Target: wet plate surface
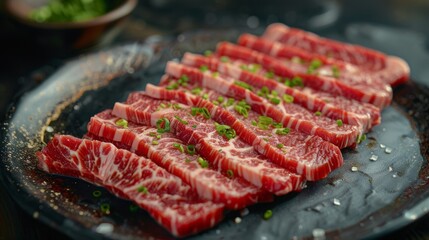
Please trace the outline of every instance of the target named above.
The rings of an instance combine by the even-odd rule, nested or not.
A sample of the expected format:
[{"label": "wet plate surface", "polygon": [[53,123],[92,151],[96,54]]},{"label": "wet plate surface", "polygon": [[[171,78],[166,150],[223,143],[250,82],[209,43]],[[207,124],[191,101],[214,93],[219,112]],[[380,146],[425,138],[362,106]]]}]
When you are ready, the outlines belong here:
[{"label": "wet plate surface", "polygon": [[[37,169],[35,154],[55,133],[70,134],[81,137],[86,132],[86,124],[91,116],[107,108],[111,108],[116,101],[123,101],[131,91],[144,89],[146,83],[157,83],[167,60],[180,57],[185,51],[202,52],[207,49],[212,49],[219,40],[234,40],[240,32],[231,30],[219,32],[197,32],[181,35],[176,39],[150,39],[144,43],[127,45],[86,56],[69,62],[53,71],[44,82],[23,93],[10,110],[3,131],[1,155],[3,161],[1,171],[2,180],[17,202],[32,215],[59,229],[74,238],[88,237],[129,238],[172,238],[169,234],[154,222],[148,214],[134,207],[131,202],[119,199],[100,188],[75,179],[48,175]],[[408,34],[406,38],[399,30],[357,24],[348,27],[343,36],[331,35],[336,38],[358,43],[404,57],[412,66],[413,82],[395,89],[395,98],[392,106],[384,110],[382,124],[374,128],[357,150],[343,150],[345,161],[344,167],[335,171],[325,180],[310,184],[302,192],[279,198],[273,203],[256,205],[240,212],[229,212],[221,225],[191,238],[198,239],[240,238],[251,239],[282,239],[296,237],[308,237],[325,235],[330,238],[374,237],[405,225],[429,212],[429,182],[427,178],[428,134],[429,78],[420,62],[429,58],[417,35]],[[262,215],[268,209],[273,210],[273,218],[264,221]],[[110,206],[110,214],[103,213],[99,207],[107,202]],[[403,51],[403,44],[414,44],[412,51]],[[389,45],[392,36],[399,36],[399,40]],[[95,190],[101,191],[101,196],[92,195]]]}]

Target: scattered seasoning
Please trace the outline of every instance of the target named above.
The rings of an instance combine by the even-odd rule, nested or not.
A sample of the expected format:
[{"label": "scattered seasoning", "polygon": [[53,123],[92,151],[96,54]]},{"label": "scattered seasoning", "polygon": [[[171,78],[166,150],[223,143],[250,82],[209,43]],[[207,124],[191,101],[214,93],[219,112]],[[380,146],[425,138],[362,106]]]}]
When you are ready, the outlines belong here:
[{"label": "scattered seasoning", "polygon": [[137,189],[138,192],[140,193],[147,194],[148,193],[148,189],[144,186],[139,186]]},{"label": "scattered seasoning", "polygon": [[372,156],[368,159],[372,161],[377,161],[378,160],[378,156],[376,155],[370,155]]},{"label": "scattered seasoning", "polygon": [[248,215],[250,212],[248,208],[245,208],[240,211],[240,215],[243,217]]},{"label": "scattered seasoning", "polygon": [[220,136],[224,136],[225,137],[229,140],[235,137],[236,137],[236,133],[234,129],[227,125],[223,125],[216,123],[215,122],[215,127],[217,132]]},{"label": "scattered seasoning", "polygon": [[235,223],[237,224],[241,223],[242,219],[240,217],[236,217],[234,220]]},{"label": "scattered seasoning", "polygon": [[280,143],[279,142],[276,146],[277,148],[282,149],[284,146],[284,144]]},{"label": "scattered seasoning", "polygon": [[263,215],[263,219],[266,220],[270,219],[271,218],[273,214],[272,210],[266,210]]},{"label": "scattered seasoning", "polygon": [[188,145],[186,149],[188,154],[193,155],[196,153],[195,145]]},{"label": "scattered seasoning", "polygon": [[203,66],[199,66],[201,67],[199,68],[201,72],[206,72],[208,69],[209,68],[205,65],[201,65]]},{"label": "scattered seasoning", "polygon": [[182,153],[186,152],[185,151],[183,145],[178,143],[173,143],[173,147],[180,151]]},{"label": "scattered seasoning", "polygon": [[390,154],[391,153],[393,149],[389,147],[386,147],[384,151],[385,153]]},{"label": "scattered seasoning", "polygon": [[232,179],[234,176],[234,172],[233,171],[229,169],[229,171],[228,169],[226,173],[229,179],[230,177]]},{"label": "scattered seasoning", "polygon": [[340,72],[338,66],[334,65],[333,67],[332,65],[332,76],[336,78],[339,78],[340,74]]},{"label": "scattered seasoning", "polygon": [[246,89],[251,90],[253,89],[252,86],[244,82],[240,81],[234,81],[234,84]]},{"label": "scattered seasoning", "polygon": [[207,168],[208,166],[208,162],[202,158],[200,156],[197,160],[199,164],[202,168]]},{"label": "scattered seasoning", "polygon": [[343,125],[343,123],[341,119],[340,119],[336,120],[336,122],[338,127],[342,127]]},{"label": "scattered seasoning", "polygon": [[251,108],[249,104],[247,104],[245,100],[241,100],[241,101],[237,103],[234,107],[234,110],[238,113],[246,118],[248,117],[248,112]]},{"label": "scattered seasoning", "polygon": [[95,190],[96,191],[93,191],[92,195],[94,196],[92,197],[98,198],[102,195],[101,191],[97,190]]},{"label": "scattered seasoning", "polygon": [[160,143],[158,141],[154,140],[152,141],[152,145],[158,145]]},{"label": "scattered seasoning", "polygon": [[158,133],[162,133],[169,132],[170,130],[170,121],[166,118],[163,118],[159,119],[156,123],[157,131]]},{"label": "scattered seasoning", "polygon": [[205,108],[192,107],[191,110],[191,115],[194,116],[199,115],[199,114],[204,116],[204,118],[208,119],[212,118],[211,117],[210,113],[207,108],[203,107]]},{"label": "scattered seasoning", "polygon": [[325,239],[325,230],[317,228],[315,229],[313,229],[312,234],[314,238],[318,240]]},{"label": "scattered seasoning", "polygon": [[385,148],[387,147],[383,144],[380,144],[380,148],[384,149]]},{"label": "scattered seasoning", "polygon": [[313,114],[315,114],[315,116],[321,116],[321,112],[319,111],[317,111]]},{"label": "scattered seasoning", "polygon": [[212,55],[213,54],[211,50],[205,50],[204,53],[205,56],[207,57]]},{"label": "scattered seasoning", "polygon": [[196,95],[200,95],[200,94],[202,90],[200,87],[196,87],[192,89],[191,92],[192,94]]},{"label": "scattered seasoning", "polygon": [[335,198],[333,200],[333,204],[337,206],[340,206],[341,204],[339,199]]},{"label": "scattered seasoning", "polygon": [[311,61],[309,66],[307,70],[308,75],[309,74],[313,74],[315,71],[316,70],[322,66],[322,62],[318,59],[315,59]]},{"label": "scattered seasoning", "polygon": [[280,128],[282,129],[277,129],[276,132],[276,134],[281,135],[287,135],[290,131],[290,129],[288,128]]},{"label": "scattered seasoning", "polygon": [[352,172],[354,172],[358,171],[358,168],[355,166],[354,165],[351,169]]},{"label": "scattered seasoning", "polygon": [[221,62],[225,63],[230,61],[229,57],[225,56],[222,56],[220,59]]},{"label": "scattered seasoning", "polygon": [[110,214],[110,205],[108,203],[104,203],[100,205],[100,207],[101,211],[105,214]]},{"label": "scattered seasoning", "polygon": [[290,95],[286,94],[283,95],[283,100],[287,103],[293,103],[294,99],[294,97]]},{"label": "scattered seasoning", "polygon": [[189,123],[178,116],[173,116],[181,123],[186,125]]},{"label": "scattered seasoning", "polygon": [[120,127],[127,128],[128,128],[128,121],[124,119],[120,119],[116,121],[115,124]]}]

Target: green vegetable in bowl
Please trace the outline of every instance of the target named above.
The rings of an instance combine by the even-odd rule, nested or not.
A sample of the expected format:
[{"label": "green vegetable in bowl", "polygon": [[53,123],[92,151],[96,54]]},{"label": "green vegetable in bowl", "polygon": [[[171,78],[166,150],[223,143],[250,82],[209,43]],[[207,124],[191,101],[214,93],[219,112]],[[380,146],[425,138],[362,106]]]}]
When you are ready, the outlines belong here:
[{"label": "green vegetable in bowl", "polygon": [[30,18],[38,22],[72,22],[85,21],[102,15],[110,10],[109,6],[112,4],[107,4],[107,1],[103,0],[50,0],[47,4],[31,12]]}]

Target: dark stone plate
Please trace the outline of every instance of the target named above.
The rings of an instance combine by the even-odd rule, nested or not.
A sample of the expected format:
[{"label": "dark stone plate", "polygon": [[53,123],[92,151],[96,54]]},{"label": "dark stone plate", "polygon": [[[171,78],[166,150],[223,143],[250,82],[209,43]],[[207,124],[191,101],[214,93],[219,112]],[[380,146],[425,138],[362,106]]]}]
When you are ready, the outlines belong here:
[{"label": "dark stone plate", "polygon": [[[76,179],[49,175],[37,169],[35,154],[55,133],[70,134],[80,137],[86,132],[86,124],[91,116],[107,108],[111,108],[116,101],[123,101],[131,91],[144,89],[146,83],[157,83],[167,60],[180,57],[185,51],[202,52],[207,49],[214,49],[216,43],[221,40],[234,41],[240,32],[233,30],[194,32],[180,35],[176,38],[152,38],[143,43],[131,44],[88,55],[68,62],[52,71],[47,79],[20,94],[10,108],[2,130],[1,160],[1,180],[16,201],[29,213],[74,238],[113,238],[117,239],[173,238],[143,210],[134,210],[131,202],[119,199],[100,188]],[[198,239],[283,239],[297,237],[325,236],[331,238],[375,237],[401,227],[426,214],[429,209],[428,151],[429,75],[421,61],[428,62],[429,56],[418,36],[398,30],[362,24],[350,25],[343,36],[330,35],[330,37],[364,45],[405,58],[411,64],[413,81],[397,88],[392,106],[382,112],[383,122],[367,134],[368,138],[355,150],[343,150],[345,164],[322,181],[311,183],[301,192],[278,198],[274,203],[253,205],[245,211],[227,213],[224,221],[212,229],[191,238]],[[111,207],[111,214],[103,214],[99,206],[107,202]],[[273,209],[273,218],[263,221],[262,216],[266,209]],[[101,197],[93,197],[94,190],[102,191]],[[371,156],[377,156],[377,161],[370,160]],[[236,224],[237,216],[242,220]]]}]

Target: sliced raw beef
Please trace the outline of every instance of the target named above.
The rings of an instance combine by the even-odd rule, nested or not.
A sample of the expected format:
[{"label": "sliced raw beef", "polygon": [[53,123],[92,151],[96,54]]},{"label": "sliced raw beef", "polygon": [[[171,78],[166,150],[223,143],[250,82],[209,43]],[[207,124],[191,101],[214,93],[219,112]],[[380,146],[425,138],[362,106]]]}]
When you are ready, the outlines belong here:
[{"label": "sliced raw beef", "polygon": [[[146,93],[155,98],[169,100],[174,100],[189,105],[204,108],[213,113],[212,118],[218,122],[230,126],[236,131],[237,135],[250,145],[252,145],[259,153],[264,155],[271,161],[280,165],[291,171],[304,176],[309,180],[317,180],[325,177],[333,170],[342,165],[342,159],[340,150],[338,148],[316,136],[309,136],[290,129],[277,124],[267,117],[264,117],[249,109],[242,110],[247,106],[244,102],[237,101],[233,103],[226,98],[212,90],[202,89],[198,97],[184,91],[189,89],[168,90],[148,84],[146,88]],[[272,122],[263,125],[263,120]],[[204,99],[200,96],[206,96],[207,100]],[[185,87],[194,87],[189,84]]]},{"label": "sliced raw beef", "polygon": [[387,56],[374,50],[355,45],[340,42],[320,37],[315,34],[298,29],[288,27],[282,24],[271,24],[266,30],[263,36],[264,38],[280,42],[284,44],[297,47],[309,52],[310,53],[314,53],[347,62],[358,66],[364,70],[373,71],[386,71],[383,75],[386,83],[393,85],[401,84],[409,79],[409,66],[405,61],[399,58],[391,56]]},{"label": "sliced raw beef", "polygon": [[[375,88],[381,88],[386,84],[391,84],[397,81],[402,81],[404,76],[408,76],[409,69],[407,64],[395,57],[388,57],[386,60],[386,67],[380,70],[374,72],[363,69],[358,66],[345,62],[314,53],[307,52],[301,49],[262,38],[257,37],[249,34],[244,34],[238,39],[238,44],[258,51],[267,54],[284,62],[287,66],[293,70],[303,72],[311,70],[312,74],[317,74],[323,76],[333,77],[345,82],[362,82],[372,86]],[[320,66],[315,67],[315,63],[320,64]]]},{"label": "sliced raw beef", "polygon": [[194,82],[202,86],[216,91],[223,95],[234,98],[238,100],[245,100],[252,108],[255,111],[262,115],[273,118],[277,122],[281,122],[284,126],[312,135],[316,135],[327,141],[331,142],[341,148],[352,146],[356,146],[356,141],[361,133],[355,126],[344,124],[338,124],[334,120],[321,116],[317,116],[313,113],[297,105],[281,101],[280,105],[274,105],[264,98],[261,97],[247,89],[241,86],[237,85],[234,79],[223,76],[218,74],[214,74],[207,71],[203,72],[198,69],[189,67],[175,62],[167,62],[166,72],[175,77],[179,78],[183,75],[187,76],[191,82]]},{"label": "sliced raw beef", "polygon": [[163,128],[167,125],[169,130],[175,133],[177,137],[185,143],[194,145],[198,153],[204,158],[199,161],[200,165],[205,166],[211,165],[213,167],[230,173],[235,176],[240,176],[256,186],[278,195],[282,195],[294,190],[299,190],[302,188],[303,180],[301,176],[294,174],[279,166],[270,162],[263,156],[254,151],[253,147],[247,144],[237,137],[233,137],[232,131],[226,131],[229,126],[221,126],[225,135],[229,132],[231,139],[226,138],[217,127],[217,123],[210,117],[215,114],[203,109],[196,109],[173,101],[157,100],[149,97],[142,93],[136,92],[130,94],[126,104],[116,103],[112,113],[117,116],[140,124],[149,124]]},{"label": "sliced raw beef", "polygon": [[[310,69],[301,64],[290,61],[285,62],[267,55],[242,46],[235,45],[227,42],[218,43],[217,52],[220,56],[227,56],[230,58],[243,60],[243,64],[260,64],[265,70],[267,75],[269,72],[277,77],[289,78],[300,77],[304,85],[311,88],[328,92],[357,100],[358,101],[371,103],[378,107],[382,108],[390,104],[392,96],[392,90],[390,86],[384,83],[380,84],[375,84],[371,82],[367,82],[366,79],[339,79],[331,77],[317,75],[309,72]],[[317,68],[321,64],[316,64],[312,63],[312,69]]]},{"label": "sliced raw beef", "polygon": [[319,111],[322,115],[335,120],[340,119],[347,124],[358,126],[366,132],[373,126],[380,123],[380,110],[376,107],[370,104],[350,100],[340,96],[334,96],[326,92],[318,91],[304,86],[298,87],[288,86],[282,82],[279,82],[270,77],[257,73],[262,70],[254,65],[247,65],[237,66],[228,62],[224,63],[218,57],[207,57],[190,53],[186,53],[182,59],[183,64],[194,67],[201,68],[206,68],[213,72],[217,72],[230,77],[244,82],[254,87],[253,90],[267,87],[270,92],[275,91],[281,95],[286,94],[291,96],[290,101],[299,105],[313,112]]},{"label": "sliced raw beef", "polygon": [[211,167],[203,168],[199,165],[198,160],[200,156],[196,153],[193,145],[188,146],[178,139],[171,133],[157,133],[157,129],[149,126],[142,126],[128,121],[126,128],[117,124],[121,119],[112,115],[110,109],[93,116],[88,124],[88,132],[107,141],[119,143],[137,154],[148,158],[171,173],[179,177],[186,183],[190,185],[193,189],[201,198],[222,203],[229,209],[240,209],[257,202],[268,200],[272,195],[257,188],[246,181],[239,177],[225,176]]},{"label": "sliced raw beef", "polygon": [[56,135],[41,152],[37,153],[40,168],[47,172],[51,173],[80,178],[84,180],[104,187],[120,197],[131,200],[147,211],[159,223],[174,235],[181,237],[196,233],[212,227],[222,219],[224,205],[204,200],[200,200],[187,184],[183,183],[181,179],[169,173],[146,158],[140,157],[125,150],[117,149],[113,144],[92,140],[82,140],[71,136],[61,135]]}]

